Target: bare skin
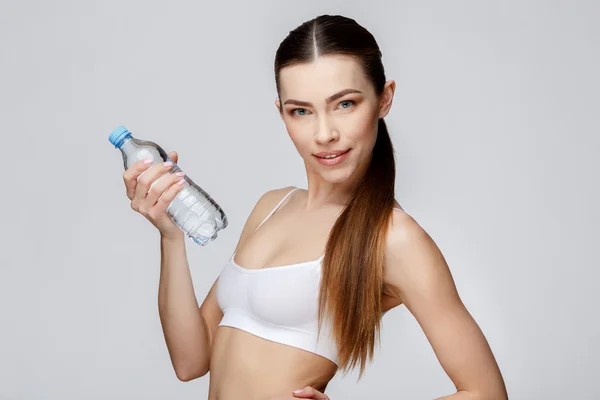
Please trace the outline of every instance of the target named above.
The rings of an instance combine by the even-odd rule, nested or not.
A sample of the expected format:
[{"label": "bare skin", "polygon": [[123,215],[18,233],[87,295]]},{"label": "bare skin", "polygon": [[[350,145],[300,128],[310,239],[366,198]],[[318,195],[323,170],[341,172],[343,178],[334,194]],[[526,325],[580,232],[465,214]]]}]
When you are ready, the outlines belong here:
[{"label": "bare skin", "polygon": [[[327,359],[306,351],[268,341],[231,327],[219,327],[216,332],[210,366],[211,376],[209,399],[233,399],[237,398],[260,399],[269,399],[286,394],[290,395],[291,390],[306,386],[314,386],[324,391],[327,384],[336,372],[336,365]],[[309,212],[301,212],[298,207],[303,196],[297,190],[260,229],[244,237],[238,248],[234,262],[247,269],[266,268],[317,259],[321,255],[327,232],[327,224],[333,217],[334,209]],[[256,211],[263,219],[268,213],[291,188],[269,192],[257,207]],[[287,243],[297,243],[292,252],[283,253],[276,250]],[[288,226],[295,226],[292,231]]]},{"label": "bare skin", "polygon": [[[376,136],[378,119],[386,116],[392,103],[396,83],[388,81],[381,96],[377,96],[358,63],[348,56],[326,56],[309,63],[285,67],[281,72],[282,90],[275,103],[290,137],[304,162],[308,180],[308,190],[296,190],[260,229],[253,231],[292,187],[268,191],[258,201],[247,220],[236,248],[235,263],[247,269],[269,268],[318,259],[323,254],[328,234],[350,193],[368,166]],[[154,166],[136,183],[137,176],[148,168],[139,161],[124,174],[128,197],[132,200],[132,208],[141,213],[161,231],[161,279],[159,289],[159,310],[166,342],[177,377],[185,382],[210,373],[209,400],[284,400],[298,398],[329,399],[323,392],[338,368],[330,361],[313,353],[265,340],[238,329],[218,326],[223,316],[216,299],[216,280],[198,311],[186,257],[183,234],[165,214],[166,205],[177,194],[176,178],[164,178],[151,188],[151,184],[164,173],[164,167]],[[483,335],[460,300],[447,265],[437,246],[419,225],[406,213],[395,211],[389,225],[384,262],[383,310],[388,310],[404,303],[422,327],[442,366],[457,387],[457,392],[444,398],[448,400],[475,399],[506,399],[506,392],[498,367]],[[320,151],[350,150],[345,162],[333,167],[320,164],[314,154]],[[177,163],[177,155],[171,152],[170,157]],[[305,388],[300,394],[293,391]]]},{"label": "bare skin", "polygon": [[[385,96],[378,98],[358,63],[346,57],[325,57],[312,63],[283,68],[281,75],[282,90],[280,94],[284,104],[278,98],[275,103],[292,141],[304,161],[308,179],[308,190],[294,193],[270,219],[254,233],[256,226],[291,188],[272,191],[257,206],[255,212],[261,216],[253,220],[247,232],[243,232],[235,258],[237,264],[249,269],[266,268],[318,259],[323,254],[328,235],[350,192],[366,169],[375,140],[378,119],[384,117],[389,110],[395,85],[393,81],[387,82]],[[220,400],[243,398],[256,399],[294,398],[292,391],[309,386],[323,392],[338,368],[331,361],[312,353],[264,340],[242,331],[227,327],[216,328],[210,365],[211,381],[209,399]],[[338,167],[321,166],[313,154],[322,151],[340,150],[352,148],[347,160]],[[214,309],[215,299],[209,296],[203,306],[205,310]],[[388,298],[385,303],[388,307],[399,305],[399,301]],[[356,92],[331,97],[351,87]],[[312,106],[299,106],[290,100],[309,102]]]},{"label": "bare skin", "polygon": [[[234,328],[226,327],[218,327],[213,344],[210,369],[211,375],[209,399],[258,399],[293,398],[290,391],[308,386],[324,392],[328,383],[338,369],[334,363],[318,355],[295,348],[268,341]],[[274,267],[317,259],[323,253],[326,236],[342,208],[337,205],[310,211],[304,210],[308,193],[304,190],[298,190],[290,196],[272,217],[253,234],[248,236],[239,247],[235,260],[237,264],[249,269]],[[271,191],[265,197],[264,204],[258,204],[256,209],[261,215],[260,221],[292,187]],[[276,251],[284,245],[289,251]],[[214,298],[207,298],[207,302],[215,302]],[[289,242],[296,245],[288,247]],[[394,302],[388,302],[388,306]]]}]

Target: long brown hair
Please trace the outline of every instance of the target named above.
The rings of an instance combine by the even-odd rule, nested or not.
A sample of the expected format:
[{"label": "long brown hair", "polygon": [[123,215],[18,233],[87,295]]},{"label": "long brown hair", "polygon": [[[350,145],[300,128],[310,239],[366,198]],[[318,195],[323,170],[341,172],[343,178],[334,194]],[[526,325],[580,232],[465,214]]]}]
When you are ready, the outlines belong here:
[{"label": "long brown hair", "polygon": [[[378,122],[378,131],[369,167],[351,194],[329,235],[323,262],[319,301],[319,331],[325,316],[331,317],[334,338],[338,348],[339,367],[346,372],[359,365],[360,369],[359,380],[363,373],[367,362],[373,357],[375,343],[379,338],[382,309],[383,274],[383,260],[388,223],[393,211],[395,188],[395,166],[394,151],[385,121],[381,118]],[[277,91],[280,92],[280,70],[289,65],[311,62],[319,56],[341,54],[353,56],[360,62],[366,75],[372,83],[378,96],[382,95],[386,79],[381,58],[382,54],[372,34],[352,19],[341,16],[323,15],[304,23],[289,33],[277,49],[274,66]]]}]

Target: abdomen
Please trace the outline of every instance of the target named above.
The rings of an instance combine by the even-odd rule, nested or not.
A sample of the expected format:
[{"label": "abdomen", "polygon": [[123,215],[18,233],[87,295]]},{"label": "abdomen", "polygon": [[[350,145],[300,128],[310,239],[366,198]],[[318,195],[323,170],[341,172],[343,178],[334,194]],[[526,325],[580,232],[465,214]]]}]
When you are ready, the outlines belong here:
[{"label": "abdomen", "polygon": [[291,391],[309,386],[322,391],[335,374],[337,367],[332,361],[313,353],[290,346],[284,345],[266,340],[236,328],[221,326],[217,330],[213,344],[211,356],[209,400],[236,400],[240,399],[255,400],[264,400],[286,396],[293,398]]}]

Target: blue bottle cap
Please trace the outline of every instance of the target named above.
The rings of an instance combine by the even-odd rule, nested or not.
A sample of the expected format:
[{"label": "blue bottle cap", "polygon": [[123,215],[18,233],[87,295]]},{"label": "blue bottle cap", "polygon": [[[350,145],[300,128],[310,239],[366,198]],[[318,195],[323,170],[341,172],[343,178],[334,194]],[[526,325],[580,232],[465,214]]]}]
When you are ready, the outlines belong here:
[{"label": "blue bottle cap", "polygon": [[128,131],[124,126],[120,126],[117,128],[110,134],[109,139],[110,143],[114,145],[118,149],[122,144],[125,138],[132,136],[131,135],[130,131]]}]

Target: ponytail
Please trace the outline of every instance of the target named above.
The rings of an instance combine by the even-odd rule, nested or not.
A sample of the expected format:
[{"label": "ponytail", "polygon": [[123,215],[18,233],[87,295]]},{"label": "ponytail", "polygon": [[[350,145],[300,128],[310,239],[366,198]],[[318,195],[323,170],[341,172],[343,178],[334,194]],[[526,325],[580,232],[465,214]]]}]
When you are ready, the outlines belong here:
[{"label": "ponytail", "polygon": [[393,146],[384,120],[379,118],[377,137],[368,169],[350,196],[344,209],[332,228],[327,244],[322,269],[322,278],[319,295],[319,329],[324,317],[331,317],[333,334],[338,347],[338,356],[340,368],[347,371],[359,365],[360,369],[359,380],[363,373],[367,363],[373,356],[375,343],[379,338],[382,309],[383,271],[383,260],[389,219],[393,211],[395,192],[395,163]]}]

